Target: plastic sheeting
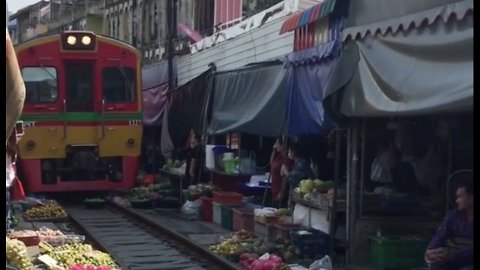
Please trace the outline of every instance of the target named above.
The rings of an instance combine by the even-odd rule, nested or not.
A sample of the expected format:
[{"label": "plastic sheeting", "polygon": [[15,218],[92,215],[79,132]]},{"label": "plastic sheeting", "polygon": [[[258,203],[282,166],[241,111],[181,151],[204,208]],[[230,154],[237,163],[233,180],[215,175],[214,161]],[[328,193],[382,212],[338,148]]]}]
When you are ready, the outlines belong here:
[{"label": "plastic sheeting", "polygon": [[390,35],[373,37],[367,37],[363,40],[352,42],[345,48],[331,76],[326,88],[324,103],[331,116],[335,116],[337,121],[343,117],[376,117],[430,114],[465,111],[473,110],[473,15],[469,15],[461,21],[450,20],[445,24],[441,19],[429,26],[398,33],[394,36]]},{"label": "plastic sheeting", "polygon": [[[143,124],[147,126],[160,126],[162,122],[162,117],[166,100],[166,93],[168,89],[168,61],[163,61],[152,65],[142,68],[142,81],[143,87],[142,91],[143,105]],[[174,75],[176,69],[174,63]]]},{"label": "plastic sheeting", "polygon": [[191,81],[171,92],[167,93],[168,101],[168,133],[175,149],[184,149],[187,145],[188,138],[191,130],[199,134],[203,131],[204,116],[206,111],[207,93],[207,81],[211,70],[203,73]]},{"label": "plastic sheeting", "polygon": [[216,73],[213,85],[213,100],[211,121],[207,132],[210,134],[219,134],[233,131],[272,137],[281,135],[285,124],[286,84],[286,72],[280,63],[270,63],[257,65],[237,70]]},{"label": "plastic sheeting", "polygon": [[288,131],[289,135],[304,135],[323,134],[335,127],[334,123],[326,113],[323,107],[323,90],[337,59],[341,49],[341,43],[337,41],[331,41],[331,42],[306,50],[291,54],[287,58],[286,66],[288,69],[288,102],[287,107]]}]

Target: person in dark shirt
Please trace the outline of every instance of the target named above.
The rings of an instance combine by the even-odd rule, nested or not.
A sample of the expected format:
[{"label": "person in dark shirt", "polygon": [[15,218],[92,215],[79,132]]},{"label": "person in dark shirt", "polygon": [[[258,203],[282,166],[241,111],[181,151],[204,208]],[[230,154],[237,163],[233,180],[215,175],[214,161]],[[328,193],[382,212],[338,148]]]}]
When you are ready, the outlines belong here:
[{"label": "person in dark shirt", "polygon": [[464,181],[458,185],[456,193],[457,198],[456,201],[458,207],[448,213],[428,246],[425,256],[426,261],[430,264],[430,270],[473,270],[473,230],[474,226],[473,221],[473,208],[474,204],[473,181]]},{"label": "person in dark shirt", "polygon": [[186,176],[190,184],[196,184],[199,182],[204,182],[203,175],[203,160],[204,158],[202,148],[200,143],[201,139],[200,135],[192,132],[190,139],[190,148],[187,154],[186,172]]},{"label": "person in dark shirt", "polygon": [[285,183],[288,187],[289,193],[289,208],[293,210],[293,206],[291,198],[293,190],[299,186],[300,181],[304,179],[313,178],[314,175],[311,169],[310,164],[307,157],[305,147],[298,143],[293,143],[289,148],[288,157],[295,162],[291,170],[289,170],[286,166],[282,166],[281,171],[281,175],[285,177],[286,180]]}]

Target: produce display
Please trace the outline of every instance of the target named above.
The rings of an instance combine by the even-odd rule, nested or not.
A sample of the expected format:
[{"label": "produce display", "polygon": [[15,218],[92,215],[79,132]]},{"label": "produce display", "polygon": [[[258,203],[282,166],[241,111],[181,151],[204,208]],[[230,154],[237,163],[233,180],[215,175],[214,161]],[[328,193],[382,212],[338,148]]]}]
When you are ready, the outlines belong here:
[{"label": "produce display", "polygon": [[273,254],[266,254],[259,258],[256,255],[247,253],[240,256],[240,263],[245,269],[250,270],[273,270],[288,269],[288,265],[285,265],[281,257]]},{"label": "produce display", "polygon": [[37,234],[42,237],[60,236],[61,236],[65,235],[59,230],[53,230],[47,227],[42,227],[37,231],[36,232]]},{"label": "produce display", "polygon": [[49,201],[42,205],[33,207],[29,209],[25,212],[25,219],[30,220],[43,220],[60,219],[64,219],[68,217],[67,213],[66,212],[57,202],[53,201]]},{"label": "produce display", "polygon": [[197,185],[191,185],[187,188],[189,189],[184,190],[184,195],[185,199],[192,200],[198,199],[200,197],[204,195],[207,196],[211,197],[214,191],[217,191],[218,189],[217,187],[213,185],[203,184],[199,184]]},{"label": "produce display", "polygon": [[186,162],[185,161],[175,160],[169,159],[166,163],[162,168],[165,170],[169,170],[173,168],[179,168],[183,166]]},{"label": "produce display", "polygon": [[309,179],[305,179],[300,182],[299,186],[295,188],[295,192],[298,193],[307,194],[316,191],[327,191],[334,186],[332,181],[323,181],[319,179],[313,179],[315,180]]},{"label": "produce display", "polygon": [[116,267],[116,264],[110,255],[102,252],[93,250],[92,246],[85,244],[76,243],[74,244],[68,244],[53,248],[54,249],[44,250],[42,251],[42,255],[48,255],[57,261],[59,266],[66,268],[72,267],[78,264],[84,265],[99,266],[103,266]]},{"label": "produce display", "polygon": [[69,268],[69,270],[117,270],[117,268],[115,268],[108,266],[99,266],[87,265],[77,264]]},{"label": "produce display", "polygon": [[7,236],[6,241],[6,257],[7,263],[13,266],[19,270],[29,270],[33,269],[33,265],[31,262],[27,252],[27,248],[25,244],[19,240],[13,239],[9,239]]},{"label": "produce display", "polygon": [[299,186],[294,189],[294,193],[304,200],[311,201],[309,200],[315,199],[319,203],[321,199],[317,196],[315,197],[312,195],[319,195],[319,193],[326,193],[331,189],[333,188],[333,182],[331,181],[323,181],[319,179],[305,179],[300,182]]},{"label": "produce display", "polygon": [[36,232],[32,230],[22,230],[16,231],[14,230],[10,232],[9,235],[10,238],[18,238],[29,237],[33,237],[38,236],[37,232]]}]

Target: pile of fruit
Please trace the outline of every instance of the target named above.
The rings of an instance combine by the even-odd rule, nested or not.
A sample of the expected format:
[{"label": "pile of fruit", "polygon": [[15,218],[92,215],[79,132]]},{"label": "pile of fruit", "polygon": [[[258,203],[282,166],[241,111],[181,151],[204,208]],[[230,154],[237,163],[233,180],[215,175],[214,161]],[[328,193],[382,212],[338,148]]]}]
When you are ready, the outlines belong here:
[{"label": "pile of fruit", "polygon": [[87,265],[77,264],[69,268],[69,270],[117,270],[117,268],[115,268],[108,266],[99,266]]},{"label": "pile of fruit", "polygon": [[169,159],[166,163],[165,165],[164,163],[163,169],[168,170],[172,169],[173,168],[178,168],[182,167],[183,164],[187,162],[185,161],[175,160]]},{"label": "pile of fruit", "polygon": [[211,245],[210,250],[215,254],[225,256],[229,256],[233,257],[238,256],[241,254],[249,251],[249,244],[245,242],[238,241],[232,238],[230,238],[225,240],[221,243],[217,245]]},{"label": "pile of fruit", "polygon": [[252,243],[257,239],[254,233],[245,230],[241,230],[231,235],[228,235],[223,242],[219,243],[221,244],[211,246],[210,248],[216,255],[231,256],[238,257],[242,253],[249,251],[251,251],[252,247]]},{"label": "pile of fruit", "polygon": [[66,219],[68,216],[66,212],[57,202],[53,201],[49,201],[42,205],[36,206],[35,206],[29,209],[25,212],[25,219],[28,220],[38,220],[61,219]]},{"label": "pile of fruit", "polygon": [[16,230],[9,232],[9,237],[12,238],[17,238],[30,237],[34,237],[39,235],[34,231],[32,230],[23,230],[15,231]]},{"label": "pile of fruit", "polygon": [[273,270],[288,269],[288,266],[284,264],[282,258],[273,254],[266,254],[259,258],[256,254],[249,254],[248,253],[240,255],[240,263],[245,269],[250,270]]},{"label": "pile of fruit", "polygon": [[74,266],[79,264],[83,265],[92,266],[101,266],[116,267],[116,264],[110,255],[102,252],[93,250],[92,246],[85,244],[76,243],[72,244],[68,244],[53,248],[48,248],[48,250],[43,250],[41,255],[48,255],[57,261],[58,265],[62,267],[67,269]]},{"label": "pile of fruit", "polygon": [[6,259],[8,264],[15,267],[19,270],[29,270],[33,269],[33,265],[31,262],[27,252],[27,248],[23,242],[13,239],[9,239],[7,236],[6,241]]},{"label": "pile of fruit", "polygon": [[300,182],[299,186],[294,189],[294,192],[302,196],[304,200],[310,200],[312,192],[322,191],[320,192],[325,193],[330,189],[333,188],[333,182],[331,181],[323,181],[319,179],[305,179]]},{"label": "pile of fruit", "polygon": [[244,230],[240,230],[240,231],[234,233],[231,237],[233,239],[240,242],[247,242],[255,240],[257,238],[255,234],[252,232]]}]

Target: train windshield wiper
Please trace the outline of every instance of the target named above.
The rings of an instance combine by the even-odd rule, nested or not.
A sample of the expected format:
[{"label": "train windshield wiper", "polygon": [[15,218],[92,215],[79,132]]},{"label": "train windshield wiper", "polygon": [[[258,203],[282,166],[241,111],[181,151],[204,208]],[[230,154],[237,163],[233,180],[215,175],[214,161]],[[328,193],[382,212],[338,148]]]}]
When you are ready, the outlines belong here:
[{"label": "train windshield wiper", "polygon": [[56,81],[57,80],[56,76],[53,75],[55,74],[53,74],[45,67],[41,64],[40,65],[40,66],[50,77]]}]

